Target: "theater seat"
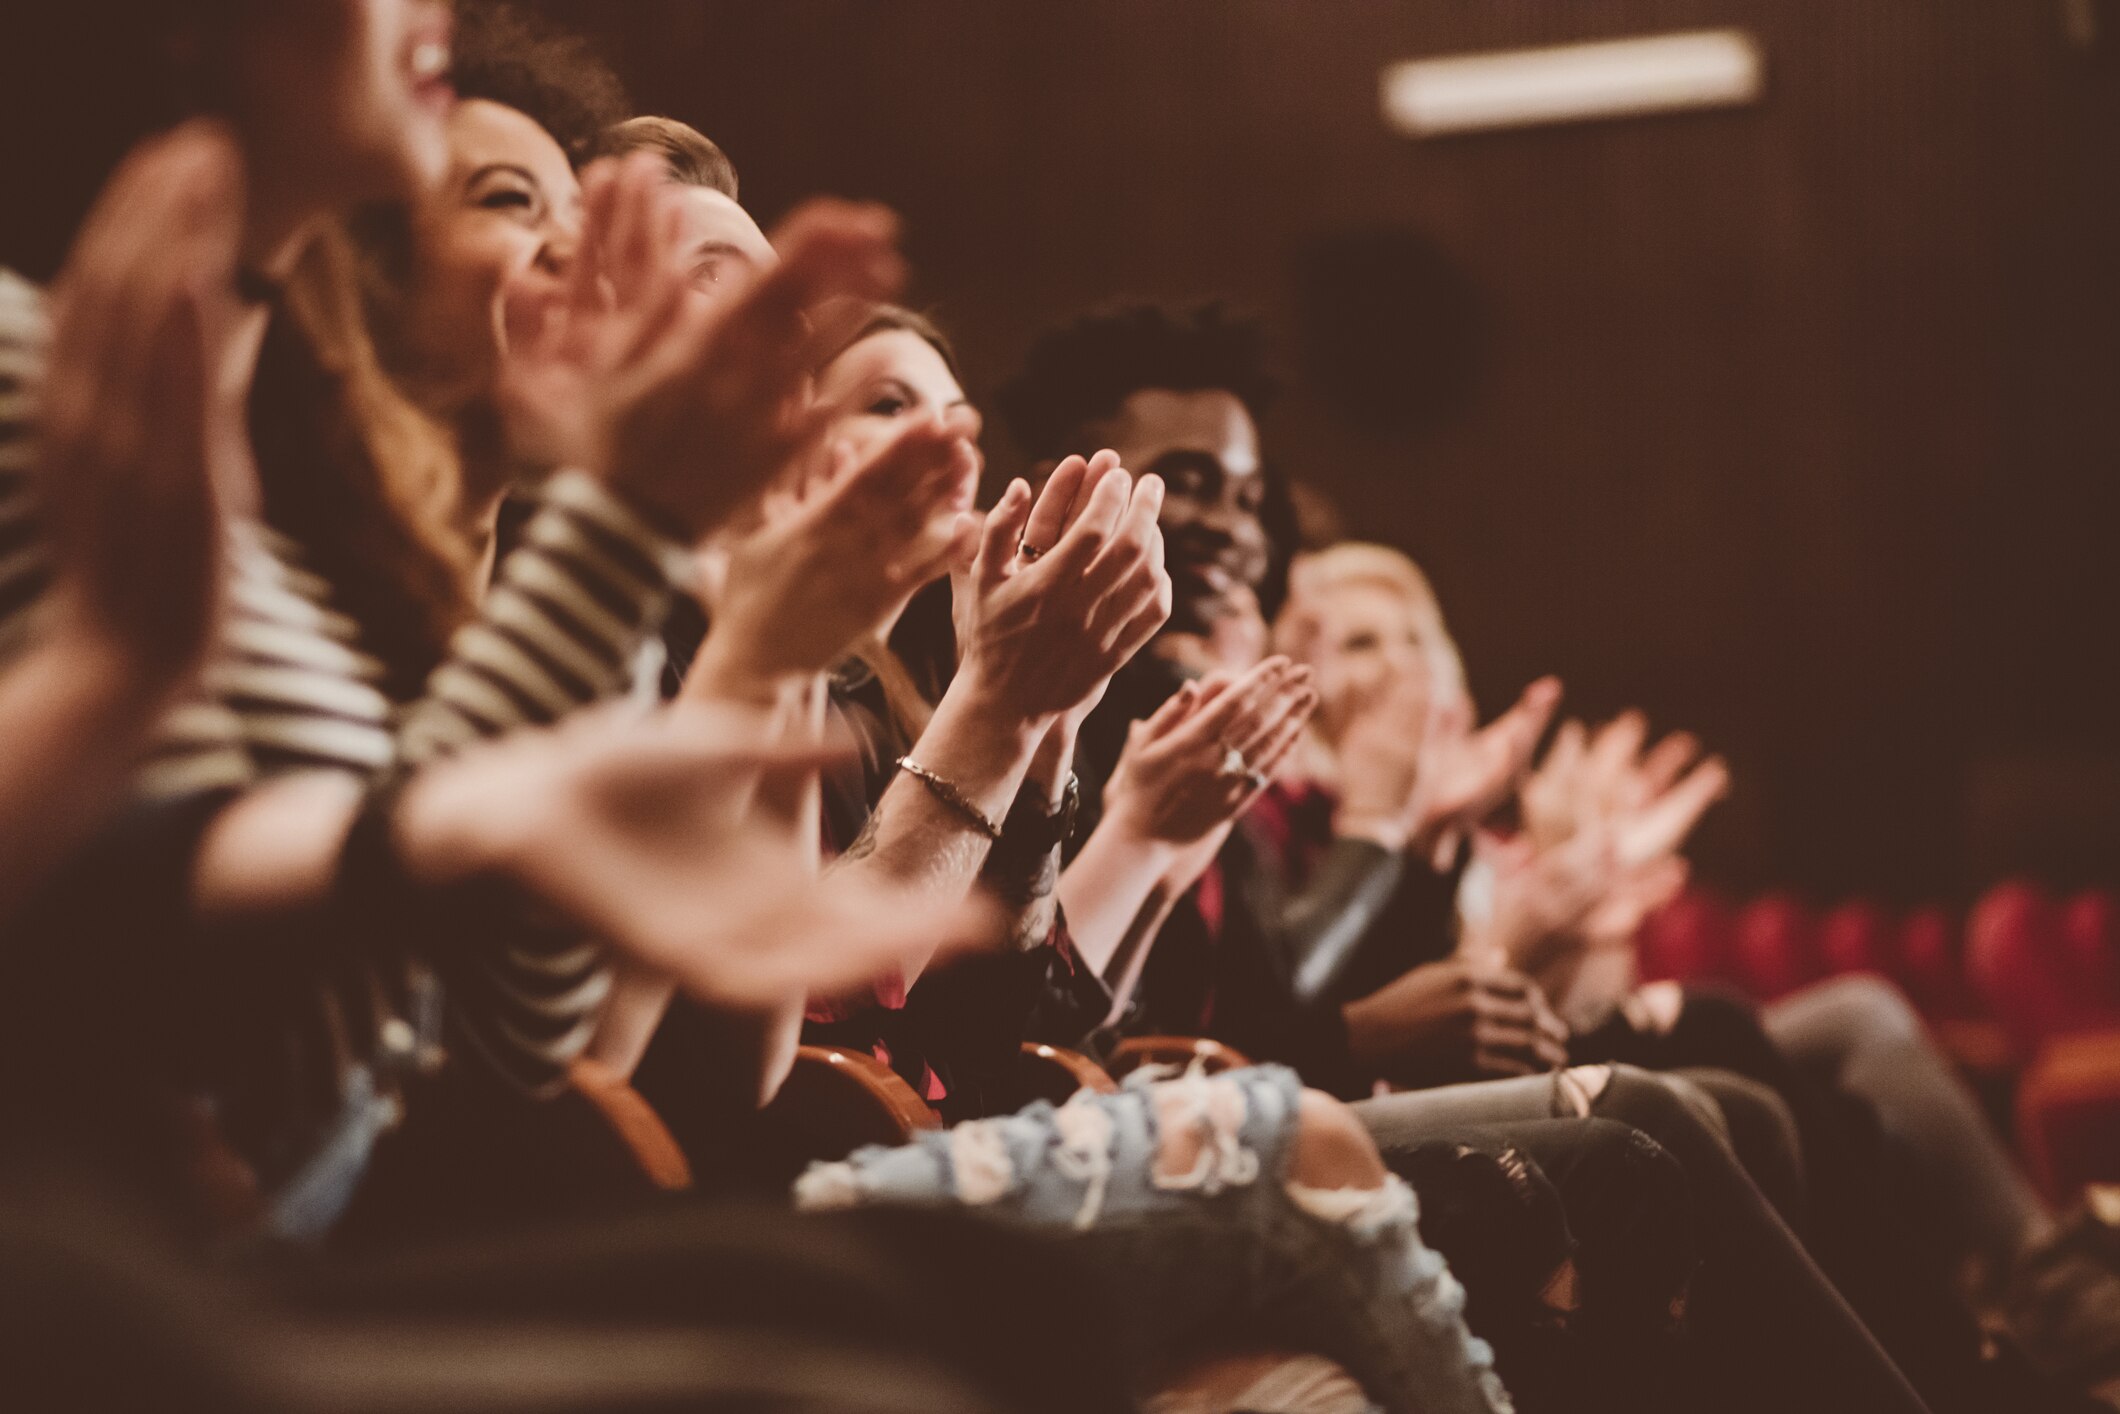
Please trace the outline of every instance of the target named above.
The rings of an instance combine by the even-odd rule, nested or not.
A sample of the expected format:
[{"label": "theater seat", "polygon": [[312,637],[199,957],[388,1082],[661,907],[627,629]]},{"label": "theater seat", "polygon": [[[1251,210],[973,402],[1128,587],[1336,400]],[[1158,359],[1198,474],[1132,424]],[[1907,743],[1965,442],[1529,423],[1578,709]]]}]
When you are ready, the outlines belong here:
[{"label": "theater seat", "polygon": [[676,1192],[692,1187],[691,1168],[674,1136],[645,1099],[622,1077],[598,1061],[585,1057],[576,1060],[569,1073],[570,1088],[608,1125],[613,1138],[633,1158],[643,1177],[657,1189]]},{"label": "theater seat", "polygon": [[838,1047],[801,1046],[785,1083],[763,1114],[777,1138],[791,1149],[796,1159],[837,1160],[865,1144],[900,1144],[920,1130],[942,1128],[938,1114],[899,1076],[873,1054]]},{"label": "theater seat", "polygon": [[2017,1097],[2017,1130],[2025,1164],[2037,1184],[2056,1204],[2068,1204],[2090,1182],[2120,1182],[2120,1030],[2067,1035],[2048,1042],[2022,1076]]},{"label": "theater seat", "polygon": [[1889,963],[1889,946],[1893,931],[1890,919],[1882,907],[1872,901],[1859,899],[1842,903],[1829,910],[1820,921],[1817,933],[1818,957],[1827,975],[1863,972],[1885,973]]},{"label": "theater seat", "polygon": [[1815,924],[1807,909],[1792,895],[1772,892],[1748,903],[1738,914],[1733,937],[1733,961],[1739,978],[1753,995],[1769,1001],[1787,994],[1819,977]]},{"label": "theater seat", "polygon": [[1122,1077],[1144,1065],[1158,1065],[1186,1069],[1196,1065],[1209,1074],[1251,1066],[1253,1062],[1237,1050],[1211,1038],[1198,1037],[1146,1036],[1123,1039],[1112,1051],[1106,1067],[1112,1075]]},{"label": "theater seat", "polygon": [[1055,1104],[1063,1103],[1080,1090],[1087,1089],[1097,1093],[1115,1093],[1119,1087],[1111,1074],[1086,1055],[1076,1051],[1041,1043],[1027,1042],[1022,1045],[1019,1072],[1021,1079],[1021,1103],[1042,1099]]}]

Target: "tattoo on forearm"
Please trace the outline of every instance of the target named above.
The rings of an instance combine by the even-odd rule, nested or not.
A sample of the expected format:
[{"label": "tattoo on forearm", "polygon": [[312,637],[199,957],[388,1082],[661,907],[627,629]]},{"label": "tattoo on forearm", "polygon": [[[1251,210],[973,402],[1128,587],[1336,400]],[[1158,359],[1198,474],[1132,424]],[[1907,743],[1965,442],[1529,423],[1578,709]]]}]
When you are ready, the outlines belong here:
[{"label": "tattoo on forearm", "polygon": [[867,818],[855,840],[838,857],[837,863],[849,863],[871,856],[877,851],[880,835],[881,811],[873,811]]}]

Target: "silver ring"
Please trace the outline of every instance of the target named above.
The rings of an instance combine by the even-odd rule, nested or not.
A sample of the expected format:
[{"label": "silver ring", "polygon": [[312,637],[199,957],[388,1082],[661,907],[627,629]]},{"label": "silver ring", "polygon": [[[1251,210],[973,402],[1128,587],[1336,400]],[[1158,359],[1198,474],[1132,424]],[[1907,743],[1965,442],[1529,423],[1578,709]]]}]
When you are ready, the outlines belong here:
[{"label": "silver ring", "polygon": [[1237,748],[1225,745],[1223,756],[1217,770],[1217,776],[1226,779],[1249,778],[1255,774],[1247,760]]},{"label": "silver ring", "polygon": [[1048,551],[1043,548],[1030,547],[1026,542],[1019,540],[1018,555],[1026,561],[1035,562]]},{"label": "silver ring", "polygon": [[1247,781],[1252,789],[1262,791],[1271,785],[1271,777],[1258,769],[1247,769],[1244,774]]}]

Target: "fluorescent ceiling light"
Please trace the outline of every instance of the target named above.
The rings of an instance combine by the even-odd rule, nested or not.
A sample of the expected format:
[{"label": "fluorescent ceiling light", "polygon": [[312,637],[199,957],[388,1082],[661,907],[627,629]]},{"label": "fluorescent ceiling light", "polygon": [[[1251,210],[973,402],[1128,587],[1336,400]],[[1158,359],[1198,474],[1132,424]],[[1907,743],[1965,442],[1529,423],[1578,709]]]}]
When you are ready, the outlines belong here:
[{"label": "fluorescent ceiling light", "polygon": [[1382,78],[1384,116],[1395,130],[1417,137],[1743,105],[1757,100],[1763,87],[1763,57],[1758,43],[1746,31],[1727,29],[1409,61],[1389,65]]}]

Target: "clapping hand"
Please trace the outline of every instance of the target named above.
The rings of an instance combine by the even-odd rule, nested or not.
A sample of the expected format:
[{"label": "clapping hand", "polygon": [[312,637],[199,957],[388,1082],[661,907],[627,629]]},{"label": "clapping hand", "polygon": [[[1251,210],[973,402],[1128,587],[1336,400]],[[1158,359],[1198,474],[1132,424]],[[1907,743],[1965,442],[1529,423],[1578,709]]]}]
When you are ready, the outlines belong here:
[{"label": "clapping hand", "polygon": [[151,697],[193,672],[215,638],[222,598],[224,517],[255,506],[255,476],[243,418],[245,380],[232,376],[229,353],[239,314],[232,294],[244,190],[240,159],[230,135],[211,123],[194,121],[145,144],[124,161],[88,217],[55,287],[50,352],[38,410],[38,488],[53,550],[61,618],[91,643],[110,645]]},{"label": "clapping hand", "polygon": [[694,290],[678,257],[678,212],[657,163],[645,156],[592,172],[585,184],[585,243],[562,290],[527,291],[510,309],[511,345],[502,398],[505,414],[534,428],[516,439],[598,475],[672,533],[695,542],[756,496],[821,434],[831,412],[810,398],[810,367],[818,347],[829,341],[819,322],[850,318],[866,303],[890,298],[904,282],[894,216],[880,208],[816,199],[796,211],[772,236],[781,261],[732,299],[709,299]]},{"label": "clapping hand", "polygon": [[1299,739],[1318,701],[1308,671],[1277,655],[1240,676],[1222,672],[1185,685],[1149,718],[1132,723],[1119,763],[1105,791],[1104,825],[1137,842],[1189,847],[1220,836],[1264,791]]},{"label": "clapping hand", "polygon": [[1145,645],[1170,614],[1171,592],[1158,522],[1164,487],[1155,475],[1134,480],[1109,452],[1090,463],[1075,457],[1061,463],[1035,498],[1025,482],[1013,481],[986,519],[976,555],[955,575],[953,604],[962,655],[958,678],[977,699],[1015,720],[1052,725],[1064,719],[1077,724],[1100,700],[1112,674]]},{"label": "clapping hand", "polygon": [[977,517],[952,510],[953,497],[978,468],[979,416],[966,407],[904,420],[881,446],[859,461],[849,446],[823,449],[816,474],[801,476],[763,500],[760,526],[730,541],[724,590],[717,598],[713,625],[690,680],[690,692],[758,694],[748,689],[796,674],[824,672],[899,611],[914,592],[970,556],[981,527]]},{"label": "clapping hand", "polygon": [[1376,992],[1344,1008],[1351,1050],[1391,1083],[1415,1087],[1539,1073],[1566,1065],[1569,1029],[1554,1012],[1537,984],[1513,969],[1484,958],[1459,956],[1413,968]]}]

